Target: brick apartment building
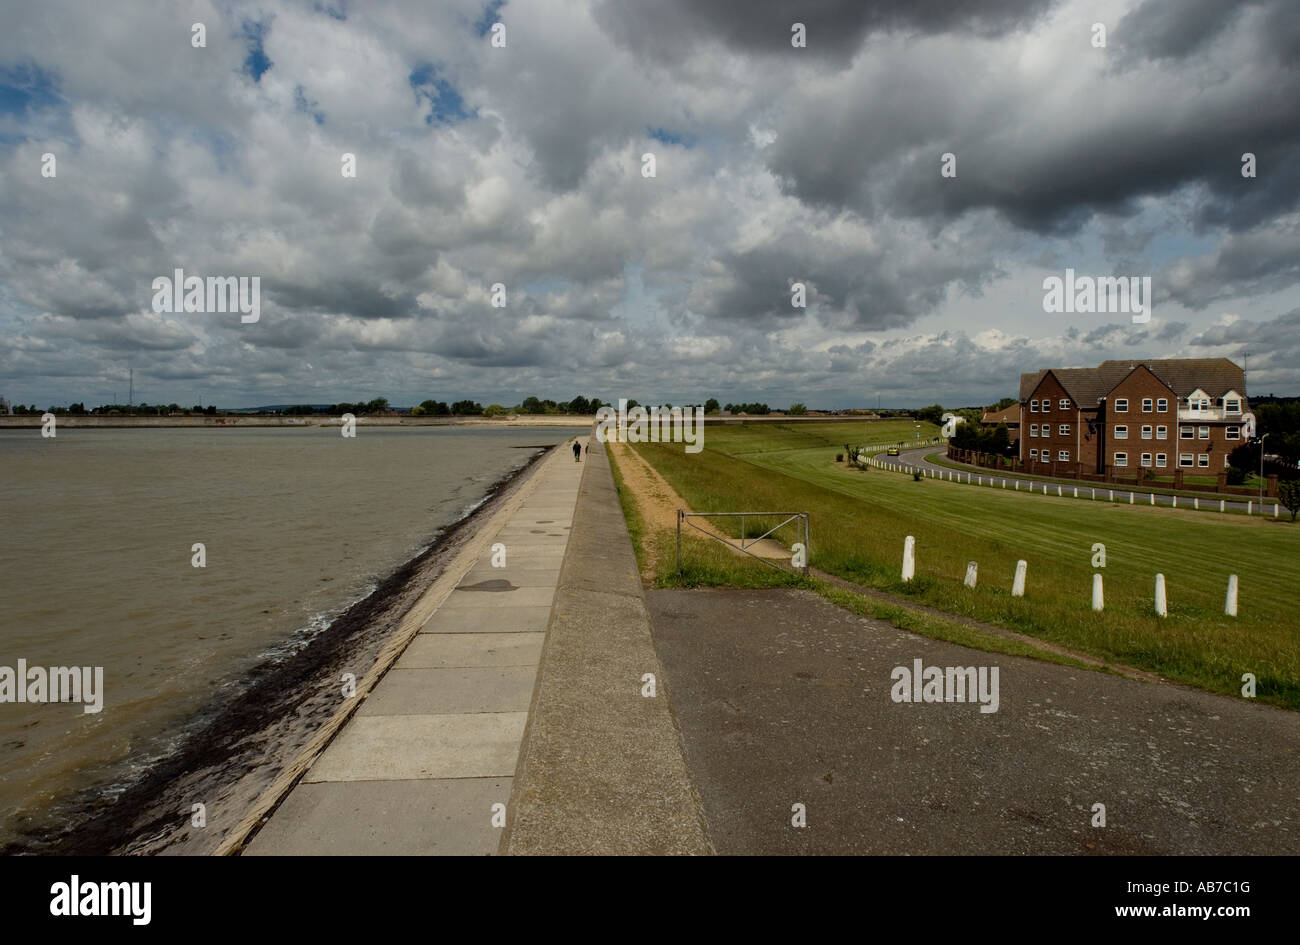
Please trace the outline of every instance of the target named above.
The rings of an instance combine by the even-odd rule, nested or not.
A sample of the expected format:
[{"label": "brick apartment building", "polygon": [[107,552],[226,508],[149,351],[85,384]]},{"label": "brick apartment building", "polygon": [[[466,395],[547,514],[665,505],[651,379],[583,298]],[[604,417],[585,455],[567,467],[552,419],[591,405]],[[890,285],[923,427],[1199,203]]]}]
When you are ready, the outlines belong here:
[{"label": "brick apartment building", "polygon": [[1217,476],[1227,467],[1227,454],[1246,440],[1249,418],[1244,371],[1227,358],[1106,361],[1096,368],[1044,370],[1021,375],[1019,456],[1027,472],[1047,475],[1089,478],[1141,475],[1147,468],[1159,475],[1183,474]]}]

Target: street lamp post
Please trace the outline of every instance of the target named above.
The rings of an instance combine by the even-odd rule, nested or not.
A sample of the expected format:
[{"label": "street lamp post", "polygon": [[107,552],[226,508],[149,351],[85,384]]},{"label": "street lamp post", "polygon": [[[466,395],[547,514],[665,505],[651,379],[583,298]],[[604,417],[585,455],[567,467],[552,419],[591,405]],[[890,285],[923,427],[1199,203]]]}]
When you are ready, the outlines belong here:
[{"label": "street lamp post", "polygon": [[1259,478],[1259,500],[1262,511],[1263,505],[1263,486],[1264,484],[1263,471],[1264,451],[1263,444],[1268,434],[1266,433],[1259,437],[1260,455]]}]

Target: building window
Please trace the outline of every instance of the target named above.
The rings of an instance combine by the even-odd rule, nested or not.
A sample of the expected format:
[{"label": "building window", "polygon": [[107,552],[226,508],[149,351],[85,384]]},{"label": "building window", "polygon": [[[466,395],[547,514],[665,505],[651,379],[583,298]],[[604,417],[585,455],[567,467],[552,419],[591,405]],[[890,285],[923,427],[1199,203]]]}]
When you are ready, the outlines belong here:
[{"label": "building window", "polygon": [[1125,398],[1115,399],[1114,406],[1115,412],[1120,413],[1128,411],[1128,399]]},{"label": "building window", "polygon": [[1168,400],[1163,398],[1157,400],[1157,412],[1163,413],[1168,411]]},{"label": "building window", "polygon": [[1126,452],[1116,452],[1114,455],[1114,465],[1118,467],[1126,467],[1127,463],[1127,456]]},{"label": "building window", "polygon": [[1141,467],[1151,467],[1152,463],[1152,453],[1141,453]]},{"label": "building window", "polygon": [[1180,439],[1193,439],[1195,435],[1194,432],[1194,428],[1190,426],[1180,426]]},{"label": "building window", "polygon": [[1038,412],[1038,402],[1036,399],[1029,402],[1029,408],[1030,412]]},{"label": "building window", "polygon": [[1159,440],[1167,440],[1167,426],[1160,425],[1157,426],[1156,437]]},{"label": "building window", "polygon": [[1141,428],[1141,439],[1148,440],[1152,439],[1153,429],[1151,425],[1143,425]]},{"label": "building window", "polygon": [[1163,453],[1158,453],[1156,456],[1156,466],[1159,468],[1165,468],[1167,464],[1167,454]]},{"label": "building window", "polygon": [[1152,412],[1153,402],[1152,398],[1144,398],[1142,401],[1142,412],[1147,413]]},{"label": "building window", "polygon": [[1225,410],[1230,413],[1236,413],[1240,412],[1240,399],[1227,399],[1225,402]]},{"label": "building window", "polygon": [[1038,433],[1038,426],[1036,423],[1030,425],[1030,437],[1037,437]]},{"label": "building window", "polygon": [[1070,454],[1068,450],[1058,450],[1058,461],[1069,462]]},{"label": "building window", "polygon": [[1198,455],[1198,467],[1209,467],[1209,453],[1202,453]]},{"label": "building window", "polygon": [[1204,410],[1208,410],[1210,403],[1208,398],[1200,398],[1191,402],[1191,409],[1199,411]]},{"label": "building window", "polygon": [[1210,426],[1199,426],[1199,439],[1209,439],[1210,435]]},{"label": "building window", "polygon": [[1059,409],[1062,411],[1069,411],[1070,407],[1070,401],[1067,399],[1059,399]]},{"label": "building window", "polygon": [[1127,425],[1116,425],[1114,428],[1114,439],[1127,439]]},{"label": "building window", "polygon": [[1190,467],[1194,465],[1193,454],[1187,453],[1181,453],[1179,456],[1179,463],[1180,467]]},{"label": "building window", "polygon": [[1236,426],[1228,426],[1226,429],[1226,440],[1237,440],[1240,438],[1239,433],[1240,428]]},{"label": "building window", "polygon": [[1060,424],[1058,429],[1059,435],[1064,436],[1070,435],[1070,424]]},{"label": "building window", "polygon": [[1030,450],[1030,455],[1031,459],[1037,459],[1038,455],[1038,449],[1034,448]]}]

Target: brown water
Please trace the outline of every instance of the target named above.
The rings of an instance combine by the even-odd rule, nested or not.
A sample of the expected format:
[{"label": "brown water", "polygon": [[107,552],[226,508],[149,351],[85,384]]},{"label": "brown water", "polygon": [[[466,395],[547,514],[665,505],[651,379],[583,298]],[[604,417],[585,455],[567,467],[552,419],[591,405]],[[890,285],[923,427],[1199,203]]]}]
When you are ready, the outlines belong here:
[{"label": "brown water", "polygon": [[[439,532],[479,503],[491,485],[536,454],[536,446],[561,442],[574,434],[565,428],[359,428],[355,439],[341,437],[337,427],[297,429],[230,429],[60,430],[55,439],[42,439],[36,430],[0,431],[0,666],[103,666],[103,711],[87,715],[80,704],[0,703],[0,843],[57,800],[88,791],[111,796],[179,743],[199,715],[238,697],[247,671],[294,652],[385,575],[429,545]],[[196,541],[206,547],[206,568],[191,565]]]}]

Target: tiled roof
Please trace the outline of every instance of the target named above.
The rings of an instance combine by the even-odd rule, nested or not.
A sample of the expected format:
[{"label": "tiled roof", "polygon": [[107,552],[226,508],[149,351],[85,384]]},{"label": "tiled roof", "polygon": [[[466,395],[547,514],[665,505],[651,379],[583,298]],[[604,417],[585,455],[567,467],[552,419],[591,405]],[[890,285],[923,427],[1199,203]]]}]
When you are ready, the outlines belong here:
[{"label": "tiled roof", "polygon": [[995,425],[1001,422],[1005,422],[1008,424],[1018,424],[1020,421],[1020,408],[1018,404],[1014,404],[1004,409],[994,412],[984,412],[981,419],[981,422]]},{"label": "tiled roof", "polygon": [[[1072,368],[1050,369],[1052,373],[1075,402],[1082,408],[1092,408],[1138,366],[1144,365],[1180,397],[1185,397],[1200,387],[1211,398],[1218,397],[1232,389],[1245,396],[1245,377],[1241,368],[1226,358],[1197,359],[1109,360],[1094,368]],[[1022,402],[1028,399],[1048,370],[1021,374],[1020,397]]]}]

